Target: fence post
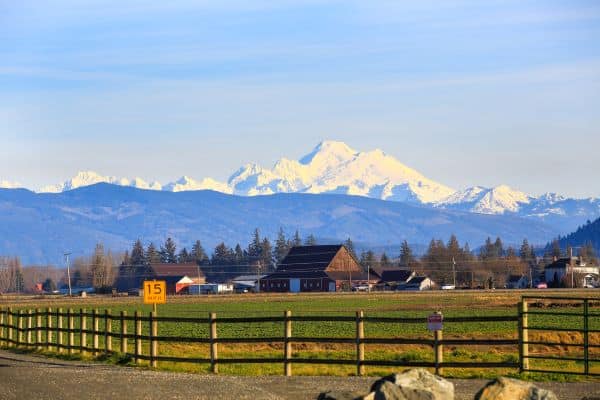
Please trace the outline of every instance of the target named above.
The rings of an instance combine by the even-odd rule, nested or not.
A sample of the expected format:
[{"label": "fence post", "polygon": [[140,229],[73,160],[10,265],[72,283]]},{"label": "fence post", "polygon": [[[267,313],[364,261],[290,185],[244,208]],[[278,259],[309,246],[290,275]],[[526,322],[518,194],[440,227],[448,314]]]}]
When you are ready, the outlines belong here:
[{"label": "fence post", "polygon": [[33,344],[33,310],[29,309],[27,312],[28,315],[27,320],[26,345],[28,347]]},{"label": "fence post", "polygon": [[95,356],[98,355],[99,345],[99,320],[98,309],[94,309],[92,314],[93,322],[93,349],[94,349],[93,353]]},{"label": "fence post", "polygon": [[356,340],[357,362],[357,375],[360,376],[364,375],[365,371],[364,364],[363,366],[365,350],[363,341],[364,337],[364,322],[363,318],[365,313],[361,310],[356,312]]},{"label": "fence post", "polygon": [[46,343],[46,350],[50,352],[52,341],[53,343],[52,332],[52,309],[47,307],[46,312],[46,325],[45,329]]},{"label": "fence post", "polygon": [[120,338],[121,352],[122,354],[126,354],[128,352],[127,337],[126,338],[127,332],[127,324],[126,315],[127,315],[126,311],[121,311],[120,314],[120,321],[121,327]]},{"label": "fence post", "polygon": [[151,367],[156,368],[157,366],[158,344],[156,337],[158,336],[158,324],[156,318],[156,312],[150,312],[150,321],[149,325],[150,335],[150,363]]},{"label": "fence post", "polygon": [[218,374],[218,358],[217,335],[217,328],[216,313],[209,313],[210,327],[210,349],[211,369],[212,373]]},{"label": "fence post", "polygon": [[17,322],[17,347],[20,347],[23,342],[23,311],[19,309],[18,313]]},{"label": "fence post", "polygon": [[63,338],[64,336],[62,331],[63,327],[63,315],[62,317],[63,310],[62,308],[58,308],[56,314],[57,321],[56,328],[56,338],[57,350],[58,354],[63,352]]},{"label": "fence post", "polygon": [[291,362],[292,356],[292,345],[291,341],[292,333],[292,328],[291,311],[287,310],[284,314],[284,376],[292,376],[292,366]]},{"label": "fence post", "polygon": [[142,332],[142,322],[139,317],[139,312],[135,310],[134,316],[135,338],[135,349],[134,356],[136,364],[141,364],[141,360],[140,356],[142,352],[142,342],[141,338]]},{"label": "fence post", "polygon": [[84,353],[87,346],[87,332],[86,334],[87,326],[87,319],[86,314],[85,316],[86,310],[84,309],[80,309],[80,353]]},{"label": "fence post", "polygon": [[17,334],[17,340],[16,347],[20,347],[22,343],[23,334],[22,329],[23,331],[22,310],[18,310],[17,313],[17,326],[16,330]]},{"label": "fence post", "polygon": [[435,363],[435,371],[436,375],[443,376],[443,369],[440,365],[443,361],[443,345],[441,342],[443,339],[443,330],[434,330],[434,341]]},{"label": "fence post", "polygon": [[528,314],[527,316],[528,309],[528,305],[526,299],[522,299],[520,303],[519,334],[519,340],[520,344],[519,348],[520,364],[520,368],[521,372],[527,371],[529,368],[529,360],[528,356],[529,351],[528,342]]},{"label": "fence post", "polygon": [[589,302],[587,298],[584,301],[583,313],[584,319],[584,338],[583,336],[584,342],[584,371],[585,375],[589,375],[589,320],[588,322],[589,314]]},{"label": "fence post", "polygon": [[74,353],[74,337],[75,333],[74,328],[74,310],[70,307],[67,312],[67,321],[68,325],[67,329],[68,339],[68,354],[71,355]]},{"label": "fence post", "polygon": [[106,309],[105,310],[104,316],[105,322],[104,340],[105,344],[105,353],[107,354],[111,352],[112,352],[112,316],[110,310]]},{"label": "fence post", "polygon": [[7,335],[8,343],[8,347],[12,347],[14,345],[13,340],[13,331],[14,333],[13,327],[14,325],[13,312],[12,308],[9,307],[7,313],[7,323],[8,327],[7,328],[8,330]]},{"label": "fence post", "polygon": [[36,347],[38,350],[42,348],[42,332],[43,328],[42,323],[42,311],[39,307],[36,310]]},{"label": "fence post", "polygon": [[5,344],[5,337],[4,335],[5,331],[4,324],[5,320],[4,315],[4,309],[0,309],[0,347],[4,346]]}]

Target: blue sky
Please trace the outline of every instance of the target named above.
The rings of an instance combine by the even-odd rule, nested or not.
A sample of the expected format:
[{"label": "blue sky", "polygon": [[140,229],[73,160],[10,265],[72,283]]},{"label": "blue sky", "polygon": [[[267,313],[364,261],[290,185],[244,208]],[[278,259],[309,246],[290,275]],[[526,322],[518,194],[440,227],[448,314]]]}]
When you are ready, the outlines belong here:
[{"label": "blue sky", "polygon": [[198,179],[208,176],[223,180],[243,163],[254,162],[270,167],[278,157],[299,158],[323,139],[342,140],[358,150],[380,148],[433,179],[457,189],[475,185],[493,186],[504,183],[533,194],[549,191],[579,197],[600,195],[600,4],[596,1],[316,1],[171,1],[167,2],[50,0],[46,1],[0,1],[0,178],[36,187],[66,179],[81,170],[167,182],[185,174]]}]

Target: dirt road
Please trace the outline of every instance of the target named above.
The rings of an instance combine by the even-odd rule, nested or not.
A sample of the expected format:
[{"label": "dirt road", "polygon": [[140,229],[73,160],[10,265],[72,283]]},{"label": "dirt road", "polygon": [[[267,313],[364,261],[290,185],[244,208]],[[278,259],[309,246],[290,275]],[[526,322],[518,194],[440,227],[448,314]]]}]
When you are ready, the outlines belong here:
[{"label": "dirt road", "polygon": [[[293,377],[287,378],[279,376],[251,377],[223,376],[159,372],[135,368],[58,360],[32,355],[16,354],[0,350],[0,399],[109,399],[113,400],[126,399],[233,399],[237,400],[248,399],[289,399],[294,400],[315,399],[320,392],[331,390],[352,390],[366,393],[370,385],[376,378],[370,377]],[[586,396],[600,397],[600,381],[579,383],[542,383],[538,385],[552,389],[560,399],[580,399]],[[482,380],[454,380],[458,399],[472,399],[476,391],[486,383]]]}]

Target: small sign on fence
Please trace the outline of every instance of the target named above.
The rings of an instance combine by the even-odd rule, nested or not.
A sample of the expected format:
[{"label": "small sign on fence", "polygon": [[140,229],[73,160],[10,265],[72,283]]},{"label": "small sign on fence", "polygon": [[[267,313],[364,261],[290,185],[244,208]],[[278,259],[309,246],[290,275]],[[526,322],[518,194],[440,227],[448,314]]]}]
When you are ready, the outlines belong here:
[{"label": "small sign on fence", "polygon": [[431,331],[439,331],[443,330],[443,316],[441,312],[436,312],[429,315],[427,320],[428,326],[428,330]]},{"label": "small sign on fence", "polygon": [[162,304],[166,303],[166,281],[144,281],[143,290],[143,299],[145,304]]}]

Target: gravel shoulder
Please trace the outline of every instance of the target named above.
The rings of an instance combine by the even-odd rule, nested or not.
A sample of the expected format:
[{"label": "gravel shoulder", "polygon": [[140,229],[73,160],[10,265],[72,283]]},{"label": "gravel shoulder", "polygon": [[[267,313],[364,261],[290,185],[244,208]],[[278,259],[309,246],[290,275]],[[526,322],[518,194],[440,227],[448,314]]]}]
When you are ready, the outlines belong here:
[{"label": "gravel shoulder", "polygon": [[[152,371],[140,368],[124,367],[102,364],[58,360],[35,355],[17,354],[0,350],[0,399],[26,399],[33,398],[56,399],[129,399],[266,399],[270,400],[283,399],[299,400],[304,399],[315,399],[320,392],[331,390],[346,390],[366,393],[371,385],[377,378],[371,377],[299,377],[263,376],[259,377],[206,375]],[[537,385],[554,391],[560,399],[581,399],[587,396],[600,398],[600,381],[571,383],[544,382]],[[483,380],[451,380],[455,385],[457,399],[472,399],[474,395],[487,381]]]}]

